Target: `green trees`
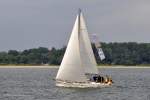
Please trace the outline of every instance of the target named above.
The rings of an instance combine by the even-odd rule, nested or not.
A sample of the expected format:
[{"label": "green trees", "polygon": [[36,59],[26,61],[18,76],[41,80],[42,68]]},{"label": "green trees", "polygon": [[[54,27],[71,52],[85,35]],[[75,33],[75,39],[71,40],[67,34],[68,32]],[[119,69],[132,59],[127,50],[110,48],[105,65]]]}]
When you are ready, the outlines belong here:
[{"label": "green trees", "polygon": [[9,55],[5,52],[0,52],[0,64],[8,64],[8,59],[7,55]]},{"label": "green trees", "polygon": [[[92,44],[94,55],[95,53],[96,60],[98,64],[102,64],[119,65],[135,65],[146,64],[150,64],[150,43],[140,43],[131,42],[127,43],[101,43],[102,45],[102,47],[106,57],[106,59],[102,61],[100,60],[96,49],[94,45]],[[38,65],[45,64],[58,65],[61,63],[66,47],[59,49],[52,48],[51,50],[47,50],[49,49],[42,47],[38,47],[40,48],[35,48],[22,51],[10,50],[7,52],[0,52],[0,63],[1,65],[8,64],[21,64]]]},{"label": "green trees", "polygon": [[150,56],[150,43],[140,43],[131,42],[127,43],[111,43],[105,44],[107,43],[102,43],[102,47],[106,56],[106,59],[105,60],[101,62],[99,60],[99,62],[104,64],[125,65],[133,65],[146,64],[150,64],[150,58],[149,60]]},{"label": "green trees", "polygon": [[54,48],[51,49],[48,56],[49,60],[49,64],[53,64],[51,65],[55,64],[53,65],[59,65],[61,62],[65,51],[66,47],[61,48],[63,49],[59,49],[57,50]]},{"label": "green trees", "polygon": [[49,51],[48,49],[43,47],[38,47],[40,48],[36,48],[22,51],[23,52],[19,52],[15,50],[10,50],[6,53],[7,52],[1,52],[0,55],[0,64],[29,64],[33,65],[42,64],[47,64],[49,61],[48,57]]}]

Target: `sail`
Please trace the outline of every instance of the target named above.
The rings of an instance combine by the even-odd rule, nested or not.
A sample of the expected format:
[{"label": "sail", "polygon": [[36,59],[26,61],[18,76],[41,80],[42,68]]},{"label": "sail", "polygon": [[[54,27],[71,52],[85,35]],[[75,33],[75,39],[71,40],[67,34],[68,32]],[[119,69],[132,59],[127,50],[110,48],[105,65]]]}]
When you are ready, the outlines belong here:
[{"label": "sail", "polygon": [[84,66],[83,68],[80,55],[79,40],[79,35],[78,31],[79,27],[78,24],[79,26],[79,16],[77,16],[74,27],[72,31],[72,32],[67,48],[65,53],[61,64],[57,74],[56,79],[60,80],[64,80],[64,81],[66,80],[71,81],[75,82],[73,81],[80,82],[85,82],[86,80],[84,69]]},{"label": "sail", "polygon": [[82,64],[85,70],[85,73],[90,73],[97,74],[98,72],[96,61],[94,56],[91,44],[89,37],[89,36],[86,26],[84,18],[82,12],[80,15],[80,33],[79,35],[80,39],[79,37],[80,45],[80,52]]}]

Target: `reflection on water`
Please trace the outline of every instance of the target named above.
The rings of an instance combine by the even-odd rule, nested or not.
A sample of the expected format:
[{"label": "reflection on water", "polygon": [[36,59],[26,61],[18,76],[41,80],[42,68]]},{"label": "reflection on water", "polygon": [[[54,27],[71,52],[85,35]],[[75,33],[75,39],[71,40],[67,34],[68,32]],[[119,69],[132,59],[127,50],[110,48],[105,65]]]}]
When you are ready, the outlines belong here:
[{"label": "reflection on water", "polygon": [[102,74],[106,74],[111,75],[115,83],[113,86],[105,88],[91,89],[93,88],[87,89],[66,88],[63,88],[55,87],[55,81],[52,79],[56,76],[57,69],[48,69],[44,68],[46,69],[0,69],[0,100],[150,100],[150,69],[100,69],[100,72],[102,72]]}]

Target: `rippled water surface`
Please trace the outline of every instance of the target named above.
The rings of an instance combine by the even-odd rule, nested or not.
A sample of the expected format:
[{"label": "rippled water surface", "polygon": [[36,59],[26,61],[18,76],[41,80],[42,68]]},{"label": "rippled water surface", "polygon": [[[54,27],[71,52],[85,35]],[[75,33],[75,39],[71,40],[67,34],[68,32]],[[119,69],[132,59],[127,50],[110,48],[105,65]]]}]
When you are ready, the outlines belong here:
[{"label": "rippled water surface", "polygon": [[33,69],[28,68],[24,69],[14,69],[9,68],[5,69],[0,69],[0,100],[150,100],[150,68],[148,69],[110,69],[112,68],[106,69],[99,69],[101,73],[111,75],[115,83],[113,86],[105,88],[93,89],[85,89],[65,88],[61,88],[55,87],[55,82],[53,79],[55,76],[58,69],[55,68]]}]

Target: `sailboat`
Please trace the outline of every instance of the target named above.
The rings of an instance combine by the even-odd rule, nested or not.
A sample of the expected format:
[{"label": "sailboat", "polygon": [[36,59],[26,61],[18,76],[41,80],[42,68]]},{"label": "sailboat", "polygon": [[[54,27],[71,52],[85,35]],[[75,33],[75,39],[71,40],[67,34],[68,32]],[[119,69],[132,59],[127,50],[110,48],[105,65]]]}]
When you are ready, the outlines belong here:
[{"label": "sailboat", "polygon": [[[98,71],[97,65],[93,52],[89,36],[86,26],[85,21],[80,8],[77,17],[69,40],[65,53],[58,71],[56,78],[56,86],[65,87],[77,87],[81,88],[94,87],[102,87],[111,85],[111,82],[103,83],[92,81],[90,81],[90,77],[91,77],[94,75],[98,75],[99,72]],[[105,58],[101,49],[98,49],[98,52],[102,58],[103,59]]]}]

